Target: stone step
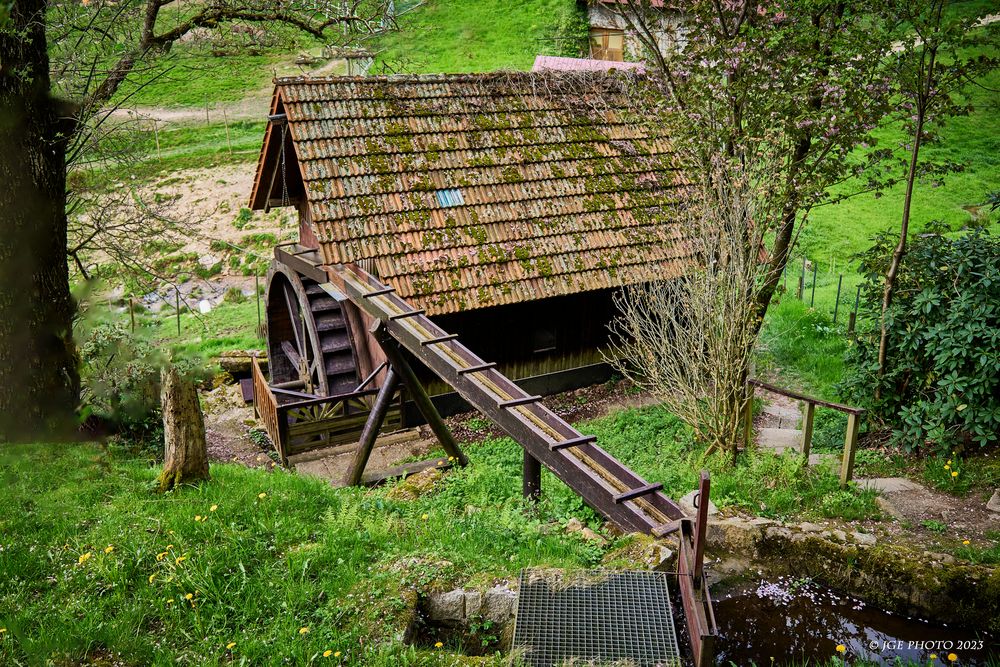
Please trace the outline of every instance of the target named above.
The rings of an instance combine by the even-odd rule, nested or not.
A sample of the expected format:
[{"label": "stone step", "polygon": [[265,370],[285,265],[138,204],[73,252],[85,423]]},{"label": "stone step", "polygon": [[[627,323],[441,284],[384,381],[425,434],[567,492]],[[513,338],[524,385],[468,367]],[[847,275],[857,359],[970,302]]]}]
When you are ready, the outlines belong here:
[{"label": "stone step", "polygon": [[802,431],[795,429],[763,428],[758,431],[758,437],[757,442],[759,447],[776,450],[779,453],[785,449],[790,448],[796,450],[801,450],[802,436]]},{"label": "stone step", "polygon": [[767,404],[761,409],[762,414],[773,416],[791,424],[797,424],[801,418],[801,412],[797,407],[795,408],[771,404]]}]

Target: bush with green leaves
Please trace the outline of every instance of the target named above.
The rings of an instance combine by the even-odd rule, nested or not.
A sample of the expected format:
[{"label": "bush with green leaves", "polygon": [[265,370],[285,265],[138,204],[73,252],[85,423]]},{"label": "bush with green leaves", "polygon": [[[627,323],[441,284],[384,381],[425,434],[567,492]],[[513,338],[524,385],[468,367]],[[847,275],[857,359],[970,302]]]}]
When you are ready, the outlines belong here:
[{"label": "bush with green leaves", "polygon": [[885,272],[896,239],[888,232],[875,237],[875,244],[861,257],[862,285],[862,324],[857,340],[848,353],[847,373],[840,389],[847,400],[868,408],[874,425],[891,427],[894,441],[907,449],[931,448],[941,455],[965,445],[984,446],[998,442],[1000,431],[1000,239],[981,228],[959,236],[946,235],[943,226],[931,222],[922,234],[912,237],[901,267],[895,298],[887,314],[890,335],[886,369],[881,379],[878,375],[879,320]]}]

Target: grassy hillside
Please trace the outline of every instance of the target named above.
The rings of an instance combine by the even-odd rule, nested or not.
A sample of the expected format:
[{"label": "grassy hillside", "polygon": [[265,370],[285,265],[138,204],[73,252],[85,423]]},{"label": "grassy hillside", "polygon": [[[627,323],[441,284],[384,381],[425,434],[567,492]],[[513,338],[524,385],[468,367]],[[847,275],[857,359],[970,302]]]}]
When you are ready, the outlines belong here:
[{"label": "grassy hillside", "polygon": [[412,73],[475,72],[503,69],[530,70],[536,54],[556,54],[579,47],[579,38],[586,35],[579,27],[584,18],[575,0],[521,0],[515,3],[504,0],[428,0],[412,11],[401,15],[399,32],[387,36],[379,42],[381,62],[400,71]]}]

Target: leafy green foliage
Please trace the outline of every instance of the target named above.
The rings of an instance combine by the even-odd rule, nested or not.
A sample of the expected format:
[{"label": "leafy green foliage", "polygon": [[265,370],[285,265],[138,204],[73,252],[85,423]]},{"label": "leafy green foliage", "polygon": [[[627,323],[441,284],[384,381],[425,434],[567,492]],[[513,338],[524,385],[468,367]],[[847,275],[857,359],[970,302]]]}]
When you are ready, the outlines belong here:
[{"label": "leafy green foliage", "polygon": [[[1000,428],[1000,239],[979,228],[953,239],[943,236],[941,227],[932,227],[929,233],[913,238],[900,272],[897,295],[888,314],[890,333],[889,358],[878,401],[874,397],[877,378],[878,332],[869,327],[859,333],[858,343],[848,354],[849,371],[842,388],[852,400],[869,408],[871,418],[892,427],[894,439],[908,449],[923,447],[925,442],[942,455],[966,441],[983,446],[995,441]],[[882,281],[894,240],[883,232],[862,259],[861,269],[865,277],[862,290],[862,306],[873,323],[880,312]]]},{"label": "leafy green foliage", "polygon": [[82,392],[83,402],[93,410],[116,421],[142,421],[157,409],[159,398],[159,375],[163,360],[158,350],[143,339],[134,337],[121,323],[99,323],[88,332],[80,345]]}]

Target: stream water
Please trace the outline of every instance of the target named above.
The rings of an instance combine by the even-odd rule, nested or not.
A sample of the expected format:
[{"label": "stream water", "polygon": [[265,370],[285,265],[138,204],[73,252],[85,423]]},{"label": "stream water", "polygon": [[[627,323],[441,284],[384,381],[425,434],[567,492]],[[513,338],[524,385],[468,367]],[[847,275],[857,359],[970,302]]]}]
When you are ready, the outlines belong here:
[{"label": "stream water", "polygon": [[856,598],[845,596],[806,581],[784,578],[776,580],[749,585],[721,596],[714,604],[720,635],[717,651],[718,665],[779,665],[789,662],[817,661],[824,664],[832,657],[840,655],[836,648],[842,644],[847,664],[863,661],[879,664],[896,664],[897,657],[905,665],[909,661],[922,664],[950,665],[949,654],[954,654],[957,665],[1000,665],[1000,639],[972,629],[961,629],[896,615],[870,606]]}]

